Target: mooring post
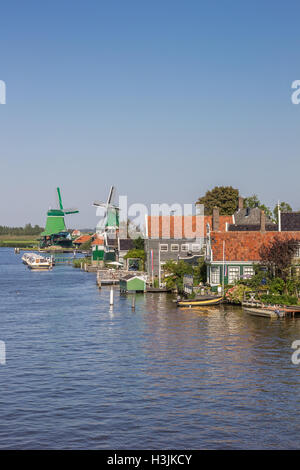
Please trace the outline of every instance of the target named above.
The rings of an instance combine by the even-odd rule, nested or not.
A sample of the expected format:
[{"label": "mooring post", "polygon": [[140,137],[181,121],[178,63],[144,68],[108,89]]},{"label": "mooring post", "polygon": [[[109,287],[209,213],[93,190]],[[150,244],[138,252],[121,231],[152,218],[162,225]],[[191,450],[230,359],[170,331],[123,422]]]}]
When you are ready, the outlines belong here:
[{"label": "mooring post", "polygon": [[132,305],[131,303],[132,310],[135,310],[135,303],[136,297],[135,299],[135,294],[133,294],[132,297]]},{"label": "mooring post", "polygon": [[99,288],[100,290],[101,288],[101,280],[100,273],[101,272],[97,271],[97,284]]}]

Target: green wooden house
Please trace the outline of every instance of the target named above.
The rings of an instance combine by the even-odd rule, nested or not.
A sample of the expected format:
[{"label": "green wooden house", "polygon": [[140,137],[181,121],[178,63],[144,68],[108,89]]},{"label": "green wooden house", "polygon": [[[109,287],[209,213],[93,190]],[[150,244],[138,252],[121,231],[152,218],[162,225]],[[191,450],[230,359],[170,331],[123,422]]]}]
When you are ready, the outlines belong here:
[{"label": "green wooden house", "polygon": [[116,261],[116,254],[115,250],[111,247],[104,244],[104,239],[98,238],[96,238],[92,243],[92,262],[93,264],[97,264],[99,262],[109,262]]},{"label": "green wooden house", "polygon": [[128,274],[127,276],[123,277],[120,281],[120,291],[123,293],[144,292],[146,291],[146,281],[144,277],[133,274]]}]

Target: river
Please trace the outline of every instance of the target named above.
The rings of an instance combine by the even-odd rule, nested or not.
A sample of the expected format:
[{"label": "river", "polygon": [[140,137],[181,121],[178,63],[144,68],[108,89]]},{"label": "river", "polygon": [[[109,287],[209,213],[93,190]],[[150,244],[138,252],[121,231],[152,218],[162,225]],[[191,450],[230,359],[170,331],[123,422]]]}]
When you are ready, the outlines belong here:
[{"label": "river", "polygon": [[172,296],[164,294],[137,295],[136,310],[132,311],[130,298],[120,295],[116,287],[113,310],[109,306],[109,288],[97,289],[94,275],[69,266],[56,266],[51,272],[31,272],[21,261],[21,257],[8,248],[0,248],[0,340],[6,344],[6,363],[0,366],[0,449],[283,449],[300,448],[299,430],[300,392],[300,366],[291,362],[291,343],[300,338],[300,319],[271,319],[250,317],[238,307],[223,307],[180,309],[172,302]]}]

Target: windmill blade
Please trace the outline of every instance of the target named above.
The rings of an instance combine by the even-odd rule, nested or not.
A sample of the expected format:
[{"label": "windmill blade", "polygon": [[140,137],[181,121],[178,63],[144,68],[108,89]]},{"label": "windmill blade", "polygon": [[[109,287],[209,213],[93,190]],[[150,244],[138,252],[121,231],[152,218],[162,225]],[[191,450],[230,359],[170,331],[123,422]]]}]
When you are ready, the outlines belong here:
[{"label": "windmill blade", "polygon": [[93,204],[93,206],[100,207],[106,207],[107,205],[107,204],[102,202],[96,201],[94,201]]},{"label": "windmill blade", "polygon": [[79,213],[79,210],[75,208],[71,208],[69,209],[65,209],[63,210],[66,215],[69,214]]},{"label": "windmill blade", "polygon": [[57,187],[57,191],[58,199],[59,207],[62,211],[63,209],[62,200],[61,196],[60,189],[61,188]]},{"label": "windmill blade", "polygon": [[113,186],[111,186],[107,202],[107,204],[112,204],[113,200],[114,200],[115,192],[115,187]]},{"label": "windmill blade", "polygon": [[97,230],[100,231],[104,232],[106,224],[107,218],[108,217],[103,217],[105,218],[100,219],[96,226]]},{"label": "windmill blade", "polygon": [[112,205],[109,205],[110,208],[116,211],[120,211],[120,208],[118,206],[114,205],[110,204]]}]

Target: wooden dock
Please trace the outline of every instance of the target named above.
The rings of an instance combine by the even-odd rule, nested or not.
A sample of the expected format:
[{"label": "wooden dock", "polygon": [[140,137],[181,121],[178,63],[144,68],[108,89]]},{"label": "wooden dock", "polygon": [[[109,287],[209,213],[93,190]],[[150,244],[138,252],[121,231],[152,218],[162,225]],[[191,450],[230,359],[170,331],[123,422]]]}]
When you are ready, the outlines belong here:
[{"label": "wooden dock", "polygon": [[295,317],[296,315],[300,315],[300,306],[267,306],[263,305],[254,307],[245,306],[243,302],[243,308],[245,312],[255,316],[274,318],[280,318]]},{"label": "wooden dock", "polygon": [[143,273],[132,271],[119,270],[107,269],[100,269],[96,267],[97,276],[96,281],[97,286],[100,288],[105,285],[118,285],[120,282],[120,280],[129,274],[141,275]]}]

